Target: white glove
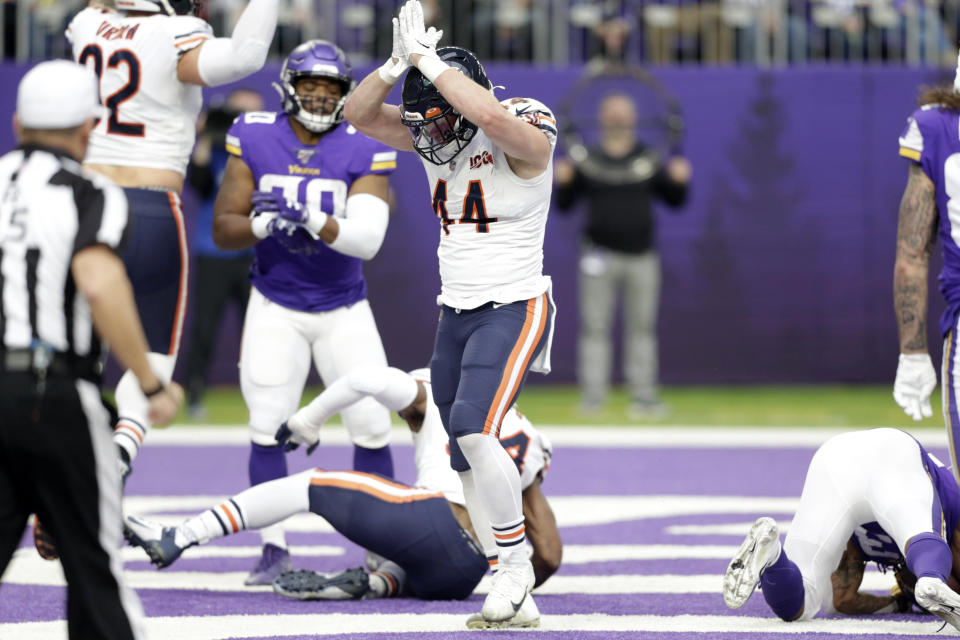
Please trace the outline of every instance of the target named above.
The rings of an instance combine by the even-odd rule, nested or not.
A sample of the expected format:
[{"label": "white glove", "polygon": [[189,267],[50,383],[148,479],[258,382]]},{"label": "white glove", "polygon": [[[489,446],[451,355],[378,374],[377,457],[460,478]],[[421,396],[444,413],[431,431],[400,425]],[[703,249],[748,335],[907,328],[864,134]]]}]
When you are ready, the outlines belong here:
[{"label": "white glove", "polygon": [[443,30],[438,30],[433,27],[426,31],[425,27],[422,7],[419,0],[408,0],[399,12],[399,31],[402,51],[408,57],[412,54],[419,54],[425,57],[437,59],[436,47],[443,34]]},{"label": "white glove", "polygon": [[298,413],[292,416],[284,423],[280,427],[275,436],[280,446],[283,446],[284,450],[289,452],[297,448],[302,444],[307,444],[307,455],[309,455],[315,450],[319,443],[319,427],[314,427],[310,425]]},{"label": "white glove", "polygon": [[916,421],[933,416],[930,400],[930,396],[937,384],[937,377],[929,354],[900,354],[893,391],[893,397],[906,414]]},{"label": "white glove", "polygon": [[398,18],[394,17],[392,20],[393,30],[393,47],[391,57],[377,70],[382,80],[392,85],[398,81],[410,66],[407,53],[403,46],[403,43],[400,31],[400,26]]}]

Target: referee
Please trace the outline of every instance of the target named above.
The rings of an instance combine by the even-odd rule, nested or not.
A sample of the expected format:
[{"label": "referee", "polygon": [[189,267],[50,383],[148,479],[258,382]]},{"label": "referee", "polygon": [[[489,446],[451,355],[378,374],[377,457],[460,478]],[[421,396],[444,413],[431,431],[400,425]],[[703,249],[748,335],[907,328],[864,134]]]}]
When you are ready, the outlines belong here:
[{"label": "referee", "polygon": [[134,593],[123,584],[121,556],[121,483],[108,415],[99,398],[101,339],[107,342],[120,364],[134,372],[149,399],[153,419],[167,423],[177,411],[184,395],[178,385],[163,386],[148,366],[146,339],[134,304],[131,286],[117,252],[128,225],[127,203],[122,190],[103,179],[83,174],[80,167],[96,117],[106,115],[98,104],[96,76],[86,67],[65,60],[39,63],[23,77],[18,89],[15,122],[19,146],[0,158],[0,576],[4,571],[20,540],[30,513],[36,513],[58,544],[67,584],[67,613],[69,638],[126,639],[143,638],[142,610]]}]

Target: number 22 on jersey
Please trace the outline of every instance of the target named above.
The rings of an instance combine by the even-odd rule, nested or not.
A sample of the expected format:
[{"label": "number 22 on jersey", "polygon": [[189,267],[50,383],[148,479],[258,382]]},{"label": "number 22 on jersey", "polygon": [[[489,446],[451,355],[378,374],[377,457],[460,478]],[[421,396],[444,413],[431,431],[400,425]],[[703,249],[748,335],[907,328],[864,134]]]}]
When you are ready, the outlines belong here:
[{"label": "number 22 on jersey", "polygon": [[480,180],[470,180],[467,191],[463,201],[462,214],[459,220],[450,219],[447,207],[447,181],[438,178],[432,197],[432,207],[435,213],[440,220],[444,234],[450,235],[449,225],[456,224],[465,224],[472,223],[476,225],[475,230],[479,233],[488,233],[490,224],[497,222],[498,218],[491,218],[487,216],[482,184]]},{"label": "number 22 on jersey", "polygon": [[[128,49],[120,49],[112,53],[106,62],[108,68],[119,68],[122,64],[126,67],[128,74],[126,83],[103,101],[110,113],[106,130],[108,134],[143,137],[145,128],[143,124],[124,122],[119,121],[119,108],[122,103],[128,100],[136,94],[140,86],[140,63],[134,52]],[[88,60],[93,60],[93,68],[98,78],[102,81],[104,65],[103,52],[100,46],[95,44],[90,44],[83,49],[78,58],[79,64],[86,65]],[[103,91],[101,86],[101,101]]]}]

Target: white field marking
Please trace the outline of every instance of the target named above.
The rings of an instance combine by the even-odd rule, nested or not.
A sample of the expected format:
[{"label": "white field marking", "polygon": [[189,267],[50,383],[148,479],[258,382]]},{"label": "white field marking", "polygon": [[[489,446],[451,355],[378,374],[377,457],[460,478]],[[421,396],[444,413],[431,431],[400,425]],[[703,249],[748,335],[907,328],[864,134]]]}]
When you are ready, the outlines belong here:
[{"label": "white field marking", "polygon": [[[723,575],[719,573],[687,575],[657,574],[653,575],[590,575],[576,576],[554,575],[536,593],[553,594],[586,594],[721,593]],[[175,565],[163,570],[125,570],[125,579],[128,585],[136,589],[198,590],[247,592],[250,588],[242,584],[248,572],[177,571]],[[59,562],[44,561],[35,553],[15,556],[4,575],[5,583],[50,586],[65,586],[65,579]],[[869,590],[887,590],[895,583],[892,574],[866,573],[862,587]],[[485,576],[475,591],[482,594],[488,592],[490,576]],[[270,586],[263,586],[260,590],[270,591]]]},{"label": "white field marking", "polygon": [[[727,448],[735,447],[778,448],[815,448],[832,436],[859,428],[781,427],[726,427],[690,426],[646,427],[633,425],[617,426],[573,426],[538,424],[537,428],[545,433],[554,445],[559,447],[610,448]],[[206,426],[202,425],[185,425],[161,430],[152,430],[145,442],[145,446],[249,446],[249,428],[245,425]],[[911,428],[910,432],[926,447],[947,447],[947,437],[943,428]],[[321,445],[348,445],[351,441],[342,425],[324,425],[321,430]],[[392,441],[394,445],[407,445],[412,443],[408,428],[404,426],[393,426]]]},{"label": "white field marking", "polygon": [[550,496],[549,500],[560,527],[596,525],[635,520],[705,514],[772,514],[795,513],[800,498],[721,496],[657,495],[643,496]]},{"label": "white field marking", "polygon": [[[635,520],[705,514],[794,514],[800,498],[728,496],[653,495],[645,496],[562,496],[550,495],[549,500],[560,527],[596,525]],[[165,526],[174,526],[204,509],[212,507],[226,500],[228,496],[127,496],[125,500],[125,511],[157,522]],[[286,530],[294,532],[332,532],[333,528],[323,518],[311,513],[300,513],[284,521]],[[184,513],[184,509],[196,509]],[[738,535],[746,535],[745,529]]]},{"label": "white field marking", "polygon": [[[324,519],[312,513],[302,513],[290,517],[283,521],[285,531],[297,533],[335,533],[335,529]],[[197,513],[166,513],[156,514],[148,512],[130,512],[165,527],[177,526]]]},{"label": "white field marking", "polygon": [[[670,535],[725,535],[743,537],[747,534],[754,521],[749,522],[718,524],[696,525],[670,525],[663,530]],[[789,531],[792,521],[781,520],[776,522],[780,534],[784,534]]]},{"label": "white field marking", "polygon": [[[260,558],[262,551],[262,546],[232,546],[211,544],[187,549],[182,557],[188,559],[229,558]],[[294,557],[340,557],[346,554],[346,547],[331,545],[290,545],[289,550]],[[137,547],[125,546],[120,549],[122,562],[148,561],[144,551]],[[32,559],[39,556],[33,547],[27,547],[16,550],[14,558]]]},{"label": "white field marking", "polygon": [[[225,638],[304,636],[319,637],[346,634],[408,633],[415,639],[425,632],[465,632],[465,614],[373,614],[369,615],[312,613],[304,615],[290,614],[162,617],[146,619],[146,626],[150,637],[184,640],[215,640]],[[652,632],[664,634],[763,633],[781,636],[818,633],[846,637],[862,637],[876,635],[932,635],[942,623],[939,619],[931,618],[919,622],[857,617],[786,623],[774,617],[751,617],[735,615],[682,615],[676,616],[588,614],[554,615],[544,614],[539,631]],[[66,625],[64,621],[0,624],[0,634],[6,640],[62,640],[66,638]],[[939,635],[956,635],[956,631],[949,627]],[[677,635],[678,640],[688,636]]]},{"label": "white field marking", "polygon": [[738,549],[738,545],[622,545],[563,545],[563,565],[569,565],[617,561],[640,560],[710,559],[730,559]]}]

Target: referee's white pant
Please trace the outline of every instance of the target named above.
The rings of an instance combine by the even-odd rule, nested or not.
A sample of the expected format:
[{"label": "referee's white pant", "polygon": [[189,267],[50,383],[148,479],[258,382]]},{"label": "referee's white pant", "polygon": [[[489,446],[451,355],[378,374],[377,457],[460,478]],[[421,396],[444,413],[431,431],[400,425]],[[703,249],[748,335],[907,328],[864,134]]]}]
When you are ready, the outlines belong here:
[{"label": "referee's white pant", "polygon": [[120,640],[143,638],[143,612],[136,595],[123,584],[121,555],[121,485],[110,421],[96,384],[66,376],[48,376],[43,395],[38,395],[36,379],[32,373],[0,372],[0,551],[0,576],[5,570],[23,534],[30,513],[36,513],[55,540],[67,582],[67,614],[70,639]]}]

